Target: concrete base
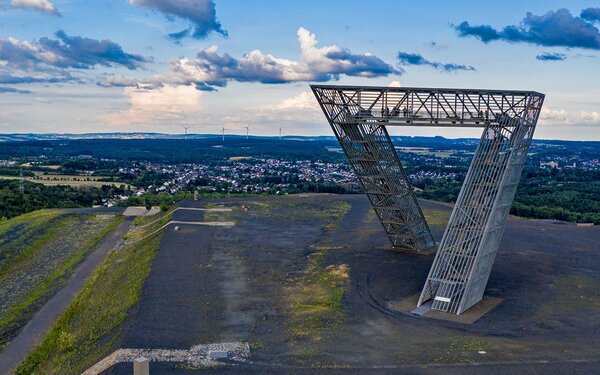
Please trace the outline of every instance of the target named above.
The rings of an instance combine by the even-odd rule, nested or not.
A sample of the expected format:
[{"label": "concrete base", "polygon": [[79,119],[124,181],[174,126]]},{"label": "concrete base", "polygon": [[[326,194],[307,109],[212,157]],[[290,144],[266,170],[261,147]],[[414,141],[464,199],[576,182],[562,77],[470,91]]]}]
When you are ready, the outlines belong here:
[{"label": "concrete base", "polygon": [[432,302],[433,301],[428,301],[422,305],[411,311],[411,314],[421,316],[430,311],[431,310]]},{"label": "concrete base", "polygon": [[428,301],[420,307],[415,309],[420,295],[417,294],[403,300],[388,303],[388,308],[395,311],[414,314],[416,316],[440,320],[450,321],[463,324],[472,324],[474,323],[502,302],[502,298],[484,296],[482,300],[470,308],[466,311],[459,315],[432,310],[430,309],[431,301]]}]

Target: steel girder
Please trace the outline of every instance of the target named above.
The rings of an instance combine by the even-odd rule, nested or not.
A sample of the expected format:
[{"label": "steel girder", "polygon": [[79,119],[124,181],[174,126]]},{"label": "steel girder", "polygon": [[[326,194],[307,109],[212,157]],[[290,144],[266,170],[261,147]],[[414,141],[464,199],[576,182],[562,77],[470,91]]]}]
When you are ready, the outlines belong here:
[{"label": "steel girder", "polygon": [[484,131],[451,216],[420,298],[418,306],[433,298],[432,309],[460,314],[482,298],[519,180],[544,98],[543,94],[531,91],[406,88],[312,85],[312,89],[386,231],[395,246],[416,251],[435,245],[433,239],[387,132],[386,126],[414,126],[483,127]]},{"label": "steel girder", "polygon": [[435,242],[415,197],[414,192],[385,127],[375,119],[370,118],[357,122],[352,116],[362,110],[344,95],[336,95],[328,96],[329,92],[313,88],[315,94],[324,111],[337,138],[388,236],[394,247],[404,250],[418,252],[435,246]]}]

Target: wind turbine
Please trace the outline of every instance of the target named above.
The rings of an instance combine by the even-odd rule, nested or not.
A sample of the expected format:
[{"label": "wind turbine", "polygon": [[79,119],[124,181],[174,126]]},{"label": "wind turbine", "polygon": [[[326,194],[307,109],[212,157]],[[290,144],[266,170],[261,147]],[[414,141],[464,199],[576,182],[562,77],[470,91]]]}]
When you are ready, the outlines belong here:
[{"label": "wind turbine", "polygon": [[279,128],[279,140],[283,139],[282,138],[282,128]]},{"label": "wind turbine", "polygon": [[223,124],[222,127],[222,139],[224,143],[225,135],[225,128]]},{"label": "wind turbine", "polygon": [[250,125],[249,123],[246,127],[245,125],[246,131],[246,139],[250,138],[249,137],[249,129]]},{"label": "wind turbine", "polygon": [[188,134],[187,132],[190,127],[191,126],[182,125],[182,126],[184,129],[185,135],[185,139],[187,139],[187,134]]}]

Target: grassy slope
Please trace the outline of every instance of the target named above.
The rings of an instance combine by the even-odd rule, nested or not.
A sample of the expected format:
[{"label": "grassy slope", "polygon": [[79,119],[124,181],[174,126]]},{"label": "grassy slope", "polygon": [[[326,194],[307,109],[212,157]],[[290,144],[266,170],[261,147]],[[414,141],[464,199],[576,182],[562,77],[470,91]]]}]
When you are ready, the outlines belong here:
[{"label": "grassy slope", "polygon": [[[107,234],[113,231],[123,218],[116,218],[91,237],[70,257],[57,268],[52,271],[46,278],[27,294],[26,298],[11,307],[7,314],[0,321],[0,348],[4,347],[16,334],[20,329],[31,317],[66,281],[75,270],[77,265],[83,260],[91,249]],[[35,239],[30,247],[25,248],[18,254],[6,259],[0,274],[0,281],[6,281],[11,275],[11,271],[21,266],[28,260],[52,241],[56,241],[56,237],[64,230],[69,228],[69,225],[74,223],[76,216],[64,215],[64,217]],[[38,226],[48,222],[50,218],[57,217],[64,214],[52,211],[47,215],[42,211],[38,211],[35,215],[27,214],[22,216],[32,218],[30,226]],[[8,221],[23,222],[23,218],[19,217]],[[41,216],[45,220],[40,220]],[[11,223],[13,228],[15,223]]]},{"label": "grassy slope", "polygon": [[[38,210],[0,223],[0,281],[13,269],[20,264],[28,259],[55,234],[55,232],[60,226],[61,222],[65,220],[66,216],[63,212],[56,210]],[[28,246],[29,241],[33,242]]]},{"label": "grassy slope", "polygon": [[42,223],[63,213],[59,210],[39,210],[24,214],[6,221],[0,221],[0,236],[5,234],[19,224],[23,224],[25,223],[30,225]]},{"label": "grassy slope", "polygon": [[[17,374],[71,374],[80,373],[107,355],[113,350],[119,334],[118,328],[126,319],[129,309],[140,299],[142,286],[150,270],[153,259],[158,249],[162,232],[127,245],[120,250],[111,252],[87,282],[83,289],[61,316],[40,344],[32,350],[17,370]],[[151,233],[171,219],[171,215],[165,215],[159,222],[142,229],[146,233]],[[138,235],[139,239],[144,235]]]}]

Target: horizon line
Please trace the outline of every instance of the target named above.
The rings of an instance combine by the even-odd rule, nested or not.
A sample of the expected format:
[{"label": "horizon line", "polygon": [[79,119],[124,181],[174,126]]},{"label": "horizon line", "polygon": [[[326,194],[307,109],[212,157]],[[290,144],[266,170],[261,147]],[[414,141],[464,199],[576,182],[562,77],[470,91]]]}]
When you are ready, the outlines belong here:
[{"label": "horizon line", "polygon": [[[122,135],[155,135],[174,136],[174,138],[183,138],[195,136],[205,136],[222,137],[222,134],[210,133],[190,133],[186,134],[182,133],[150,132],[96,132],[74,133],[56,133],[48,132],[40,133],[30,132],[28,133],[0,133],[0,137],[21,136],[33,136],[37,135],[41,136],[45,135],[64,136],[79,136],[83,139],[95,139],[84,137],[87,135],[113,135],[117,136]],[[441,138],[451,140],[472,139],[476,140],[480,137],[463,137],[451,138],[439,135],[389,135],[392,137],[401,137],[414,138],[418,137],[425,138]],[[538,139],[534,138],[533,141],[551,141],[574,142],[600,142],[600,140],[579,140],[551,138],[547,139]],[[335,140],[335,135],[291,135],[282,135],[281,138],[299,137],[304,138],[327,137]],[[258,138],[279,138],[279,135],[249,135],[249,137]],[[225,137],[241,137],[245,138],[246,134],[226,134]],[[0,142],[10,142],[10,140],[3,141],[1,139]],[[22,142],[26,140],[13,140]]]}]

